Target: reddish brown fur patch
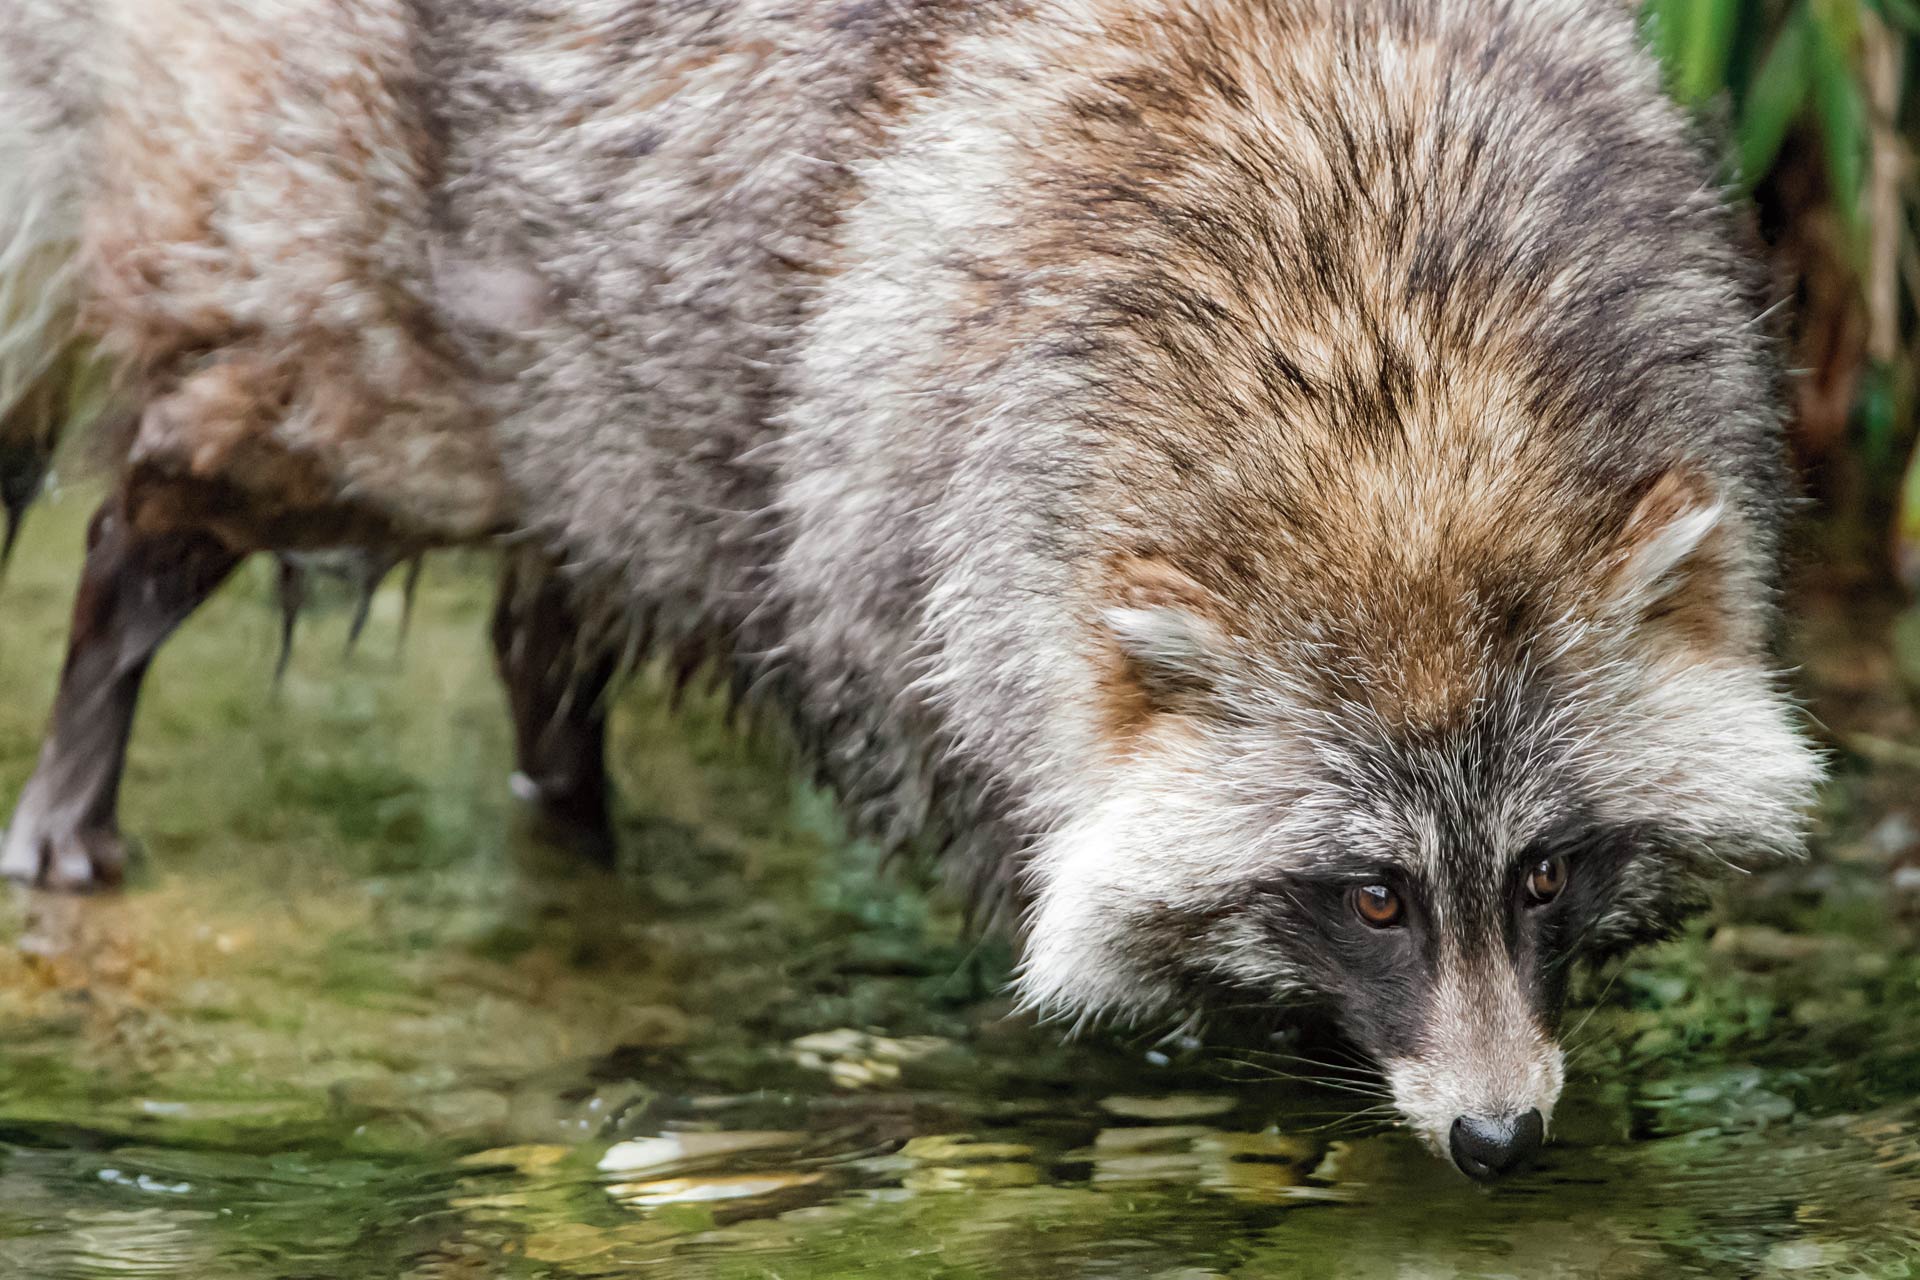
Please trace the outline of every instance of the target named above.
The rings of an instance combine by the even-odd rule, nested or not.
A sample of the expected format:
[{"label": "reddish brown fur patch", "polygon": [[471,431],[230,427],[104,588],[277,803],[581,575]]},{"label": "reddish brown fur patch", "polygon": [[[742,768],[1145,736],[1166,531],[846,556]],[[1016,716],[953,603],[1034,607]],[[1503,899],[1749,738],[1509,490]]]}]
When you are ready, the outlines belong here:
[{"label": "reddish brown fur patch", "polygon": [[1095,658],[1095,700],[1097,720],[1104,738],[1118,748],[1129,746],[1153,721],[1157,711],[1140,681],[1137,667],[1119,646],[1109,638]]},{"label": "reddish brown fur patch", "polygon": [[1696,557],[1698,562],[1683,569],[1677,577],[1671,593],[1645,615],[1644,624],[1652,637],[1666,636],[1686,649],[1701,653],[1728,650],[1734,632],[1733,623],[1734,614],[1727,606],[1723,581],[1719,573],[1708,567],[1715,558],[1712,545],[1722,535],[1715,535]]}]

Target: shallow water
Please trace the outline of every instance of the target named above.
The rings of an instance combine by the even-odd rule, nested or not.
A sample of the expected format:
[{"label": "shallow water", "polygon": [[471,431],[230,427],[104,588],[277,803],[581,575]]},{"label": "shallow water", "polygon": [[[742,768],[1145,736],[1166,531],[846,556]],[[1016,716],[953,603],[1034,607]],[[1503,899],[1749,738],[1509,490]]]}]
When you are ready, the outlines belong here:
[{"label": "shallow water", "polygon": [[[742,745],[703,704],[675,718],[646,686],[626,698],[617,723],[623,867],[589,872],[527,837],[505,792],[508,731],[482,643],[486,569],[450,558],[433,565],[404,648],[397,595],[383,594],[361,651],[343,657],[344,607],[312,622],[284,687],[271,689],[275,623],[263,573],[245,575],[170,645],[157,665],[133,749],[124,819],[146,850],[128,894],[82,901],[15,895],[0,941],[0,1276],[281,1280],[411,1277],[1238,1277],[1913,1276],[1920,1270],[1920,961],[1889,879],[1916,844],[1914,728],[1879,612],[1821,607],[1808,656],[1823,718],[1850,736],[1818,863],[1746,881],[1689,937],[1594,980],[1554,1145],[1536,1172],[1486,1192],[1371,1120],[1343,1065],[1116,1037],[1074,1045],[1004,1015],[1004,949],[967,940],[954,913],[839,833],[828,804],[791,781],[772,747]],[[51,689],[84,510],[75,494],[36,519],[0,600],[0,797],[25,781]]]}]

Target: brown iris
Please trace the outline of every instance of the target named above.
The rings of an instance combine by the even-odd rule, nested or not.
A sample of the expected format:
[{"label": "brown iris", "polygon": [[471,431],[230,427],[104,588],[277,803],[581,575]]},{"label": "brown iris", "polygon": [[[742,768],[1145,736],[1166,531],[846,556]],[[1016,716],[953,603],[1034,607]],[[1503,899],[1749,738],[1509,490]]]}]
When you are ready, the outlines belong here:
[{"label": "brown iris", "polygon": [[1557,856],[1540,861],[1534,865],[1528,874],[1526,886],[1530,898],[1536,905],[1543,905],[1553,900],[1565,887],[1568,877],[1568,867],[1565,857]]},{"label": "brown iris", "polygon": [[1400,924],[1404,913],[1401,897],[1391,889],[1382,885],[1367,885],[1354,888],[1351,892],[1352,907],[1364,923],[1375,928],[1388,928]]}]

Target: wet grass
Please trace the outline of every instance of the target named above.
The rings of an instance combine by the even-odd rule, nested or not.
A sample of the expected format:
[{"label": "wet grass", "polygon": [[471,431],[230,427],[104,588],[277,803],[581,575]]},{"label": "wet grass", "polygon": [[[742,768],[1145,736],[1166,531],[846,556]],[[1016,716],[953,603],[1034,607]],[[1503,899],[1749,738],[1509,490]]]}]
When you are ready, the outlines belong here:
[{"label": "wet grass", "polygon": [[[361,651],[344,657],[345,603],[310,624],[284,687],[271,686],[277,630],[264,572],[244,574],[162,653],[134,743],[123,818],[145,847],[129,893],[87,901],[15,896],[0,938],[0,1274],[38,1277],[171,1276],[204,1280],[371,1280],[376,1277],[833,1277],[1912,1276],[1920,1266],[1920,963],[1892,880],[1920,841],[1908,744],[1919,743],[1884,611],[1810,595],[1809,676],[1842,751],[1818,862],[1745,880],[1688,936],[1593,981],[1557,1142],[1539,1172],[1489,1194],[1466,1184],[1395,1134],[1341,1121],[1360,1101],[1335,1092],[1246,1083],[1217,1059],[1127,1039],[1070,1046],[1004,1015],[1005,948],[967,939],[953,910],[841,834],[824,799],[792,782],[774,745],[743,743],[706,704],[675,717],[645,682],[623,700],[616,723],[623,865],[613,874],[586,869],[526,838],[505,790],[509,734],[483,645],[487,566],[448,558],[429,569],[409,642],[398,648],[399,598],[383,594]],[[53,680],[85,511],[72,493],[37,519],[0,599],[0,797],[14,794],[30,769]]]}]

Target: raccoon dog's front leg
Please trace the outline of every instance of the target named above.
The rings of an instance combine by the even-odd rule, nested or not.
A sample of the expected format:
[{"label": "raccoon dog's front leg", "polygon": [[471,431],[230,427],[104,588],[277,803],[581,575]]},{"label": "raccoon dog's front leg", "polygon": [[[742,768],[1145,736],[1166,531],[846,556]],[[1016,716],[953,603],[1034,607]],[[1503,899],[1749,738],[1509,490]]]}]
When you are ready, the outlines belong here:
[{"label": "raccoon dog's front leg", "polygon": [[605,767],[606,695],[618,665],[611,652],[582,653],[580,623],[565,584],[548,569],[510,555],[503,569],[491,629],[497,668],[506,691],[515,729],[517,766],[512,782],[515,793],[534,806],[545,835],[582,850],[600,861],[611,861],[614,851],[609,814],[609,789]]},{"label": "raccoon dog's front leg", "polygon": [[130,528],[119,500],[110,498],[93,519],[85,565],[75,604],[68,651],[43,749],[0,845],[0,874],[19,882],[64,890],[83,890],[117,884],[124,870],[125,848],[117,824],[117,800],[130,732],[143,677],[160,644],[230,575],[243,556],[212,535],[199,530],[150,535]]}]

